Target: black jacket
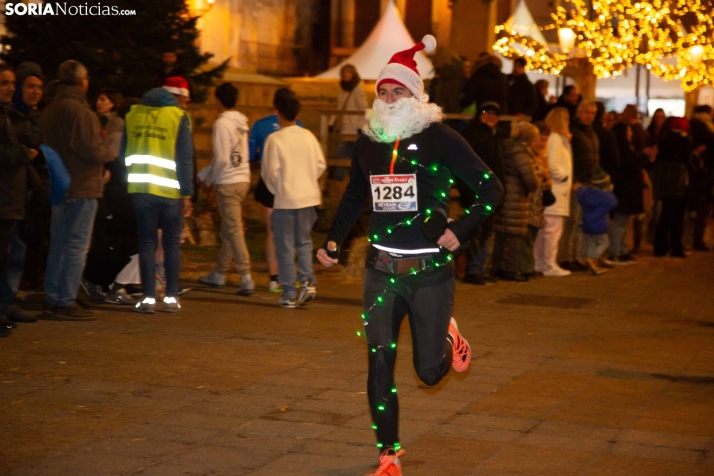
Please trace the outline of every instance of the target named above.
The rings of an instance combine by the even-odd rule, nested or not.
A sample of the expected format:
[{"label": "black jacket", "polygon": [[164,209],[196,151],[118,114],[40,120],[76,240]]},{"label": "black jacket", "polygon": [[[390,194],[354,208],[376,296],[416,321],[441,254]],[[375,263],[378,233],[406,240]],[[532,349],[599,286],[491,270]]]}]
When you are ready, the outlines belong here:
[{"label": "black jacket", "polygon": [[534,86],[525,74],[517,76],[510,74],[508,77],[508,110],[509,114],[520,114],[533,117],[537,107],[536,100],[536,92]]},{"label": "black jacket", "polygon": [[656,161],[653,167],[652,176],[653,194],[656,199],[682,199],[686,197],[688,182],[688,165],[694,148],[690,138],[673,131],[667,131],[662,137],[659,144],[659,150]]},{"label": "black jacket", "polygon": [[498,103],[502,114],[508,114],[508,83],[507,76],[502,72],[498,66],[492,63],[488,63],[475,71],[464,87],[463,94],[460,105],[463,110],[474,103],[479,107],[486,102],[492,101]]},{"label": "black jacket", "polygon": [[0,219],[7,220],[23,220],[25,216],[27,184],[27,165],[30,161],[30,147],[22,143],[12,120],[18,113],[11,104],[0,104]]},{"label": "black jacket", "polygon": [[[503,196],[503,186],[495,176],[485,177],[490,170],[458,133],[442,123],[434,123],[421,132],[400,141],[398,155],[402,159],[395,161],[394,174],[416,174],[416,195],[419,212],[372,212],[370,219],[370,235],[373,244],[402,249],[416,249],[433,247],[434,243],[427,240],[420,226],[427,215],[427,210],[433,211],[438,208],[448,212],[450,181],[452,174],[461,179],[478,193],[480,206],[474,208],[461,219],[451,222],[448,227],[463,245],[492,212],[485,207],[493,209]],[[393,144],[373,141],[365,135],[361,135],[355,144],[350,172],[350,179],[335,216],[326,241],[334,241],[340,246],[355,223],[372,195],[370,176],[389,174]],[[395,226],[408,218],[411,223],[400,226]]]},{"label": "black jacket", "polygon": [[644,212],[643,193],[644,184],[643,175],[643,171],[649,164],[648,157],[642,153],[638,153],[626,144],[621,142],[618,144],[621,160],[621,165],[617,173],[617,179],[614,180],[614,192],[618,202],[617,211],[628,214],[639,214]]},{"label": "black jacket", "polygon": [[599,140],[592,126],[585,126],[580,119],[576,117],[571,123],[572,140],[571,138],[573,157],[573,182],[590,183],[593,169],[599,162]]},{"label": "black jacket", "polygon": [[550,110],[550,106],[548,102],[546,97],[541,94],[541,93],[537,91],[535,92],[536,104],[536,108],[532,118],[532,122],[544,120]]},{"label": "black jacket", "polygon": [[596,118],[593,128],[598,138],[599,144],[599,164],[610,176],[613,183],[616,182],[621,163],[620,151],[617,144],[617,140],[615,134],[610,130],[598,123]]}]

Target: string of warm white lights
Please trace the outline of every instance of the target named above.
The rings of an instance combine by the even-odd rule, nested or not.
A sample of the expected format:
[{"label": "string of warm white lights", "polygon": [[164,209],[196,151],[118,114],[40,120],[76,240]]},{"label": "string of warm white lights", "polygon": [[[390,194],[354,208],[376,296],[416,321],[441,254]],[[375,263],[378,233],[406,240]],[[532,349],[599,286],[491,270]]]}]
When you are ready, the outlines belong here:
[{"label": "string of warm white lights", "polygon": [[494,50],[508,58],[524,57],[530,69],[549,74],[560,74],[567,64],[570,52],[577,52],[576,56],[587,58],[598,78],[614,77],[636,63],[645,65],[652,73],[666,80],[680,80],[685,91],[690,91],[701,85],[714,84],[714,23],[711,2],[704,0],[569,0],[566,8],[560,5],[552,15],[553,23],[545,26],[541,30],[558,30],[561,48],[542,43],[521,34],[503,24],[496,27],[497,38],[493,46]]}]

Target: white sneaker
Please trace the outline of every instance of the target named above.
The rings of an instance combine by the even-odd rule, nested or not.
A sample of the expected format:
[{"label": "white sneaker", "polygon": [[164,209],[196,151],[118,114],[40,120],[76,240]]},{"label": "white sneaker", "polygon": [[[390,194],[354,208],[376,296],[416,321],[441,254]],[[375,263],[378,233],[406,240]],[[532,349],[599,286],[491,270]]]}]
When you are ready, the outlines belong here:
[{"label": "white sneaker", "polygon": [[281,296],[277,304],[283,308],[290,309],[295,309],[296,307],[296,302],[294,299],[290,299],[286,297]]},{"label": "white sneaker", "polygon": [[301,285],[301,289],[297,301],[298,306],[303,306],[311,302],[315,298],[316,294],[316,287],[308,281],[304,281]]},{"label": "white sneaker", "polygon": [[268,291],[272,293],[277,293],[282,291],[281,285],[276,281],[271,280],[268,287]]},{"label": "white sneaker", "polygon": [[571,275],[571,271],[565,270],[558,266],[558,265],[554,263],[552,264],[545,264],[543,271],[543,275],[547,277],[563,277]]},{"label": "white sneaker", "polygon": [[535,261],[535,266],[534,268],[535,272],[540,273],[542,273],[544,268],[543,263],[542,261]]},{"label": "white sneaker", "polygon": [[225,275],[218,273],[214,271],[207,276],[199,277],[198,281],[202,284],[210,286],[216,288],[223,288],[225,284]]}]

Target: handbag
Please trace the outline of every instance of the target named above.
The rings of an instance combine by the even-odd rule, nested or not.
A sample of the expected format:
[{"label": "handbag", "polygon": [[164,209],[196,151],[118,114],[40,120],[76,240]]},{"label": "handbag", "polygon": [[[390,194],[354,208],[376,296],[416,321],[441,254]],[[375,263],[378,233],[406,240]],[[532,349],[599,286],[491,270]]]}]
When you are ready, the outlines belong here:
[{"label": "handbag", "polygon": [[556,202],[556,199],[550,188],[542,191],[542,204],[544,207],[548,207],[552,205]]}]

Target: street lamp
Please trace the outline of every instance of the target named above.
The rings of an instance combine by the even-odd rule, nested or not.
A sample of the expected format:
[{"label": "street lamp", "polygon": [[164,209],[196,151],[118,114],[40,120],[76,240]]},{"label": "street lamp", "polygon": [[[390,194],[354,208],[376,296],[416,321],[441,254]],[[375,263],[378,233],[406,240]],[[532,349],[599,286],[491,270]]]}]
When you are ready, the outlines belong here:
[{"label": "street lamp", "polygon": [[689,50],[689,54],[691,61],[692,66],[698,66],[702,61],[704,53],[704,48],[700,45],[695,45],[691,47],[690,46]]},{"label": "street lamp", "polygon": [[558,28],[558,35],[560,47],[563,53],[567,54],[574,48],[576,39],[576,35],[574,31],[570,28],[564,27],[566,28]]}]

